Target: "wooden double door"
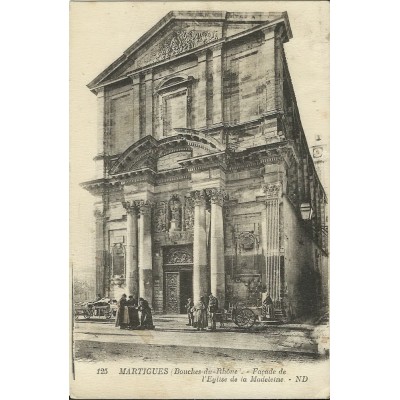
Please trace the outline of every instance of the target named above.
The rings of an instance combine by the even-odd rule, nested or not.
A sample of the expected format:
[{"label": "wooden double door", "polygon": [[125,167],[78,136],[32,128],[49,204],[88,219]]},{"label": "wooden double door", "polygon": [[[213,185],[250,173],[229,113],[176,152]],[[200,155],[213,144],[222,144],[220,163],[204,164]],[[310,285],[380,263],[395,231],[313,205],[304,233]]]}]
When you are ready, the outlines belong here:
[{"label": "wooden double door", "polygon": [[193,298],[193,274],[192,269],[178,267],[173,271],[164,271],[165,293],[165,311],[169,314],[182,314],[186,313],[185,305],[186,305],[188,298]]}]

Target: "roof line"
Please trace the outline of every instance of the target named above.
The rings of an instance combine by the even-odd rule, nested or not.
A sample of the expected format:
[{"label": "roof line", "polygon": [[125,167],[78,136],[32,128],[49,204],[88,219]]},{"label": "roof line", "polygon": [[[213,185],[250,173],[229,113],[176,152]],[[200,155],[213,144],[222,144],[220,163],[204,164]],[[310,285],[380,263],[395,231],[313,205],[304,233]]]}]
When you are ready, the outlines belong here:
[{"label": "roof line", "polygon": [[[187,20],[192,18],[191,14],[197,14],[200,12],[180,11],[171,11],[160,20],[151,28],[137,40],[116,60],[105,69],[86,86],[92,91],[100,87],[105,86],[104,84],[100,85],[103,80],[125,62],[134,52],[138,50],[158,32],[173,20]],[[289,40],[292,36],[292,34],[287,12],[281,12],[279,17],[274,20],[266,22],[264,21],[259,21],[260,25],[245,31],[226,38],[222,37],[220,40],[224,41],[227,39],[232,40],[236,37],[240,37],[254,32],[264,27],[273,23],[276,24],[279,20],[283,21],[288,32],[287,33]],[[196,18],[201,20],[226,21],[229,13],[225,11],[210,12],[214,15],[214,19],[211,15],[206,16],[208,17]],[[127,75],[118,79],[105,83],[107,84],[120,81],[127,78]],[[162,61],[168,62],[179,57],[179,54],[177,57]],[[254,14],[252,13],[239,13],[242,14]],[[204,47],[205,48],[209,47],[207,43]],[[273,14],[271,13],[260,13],[263,14]]]}]

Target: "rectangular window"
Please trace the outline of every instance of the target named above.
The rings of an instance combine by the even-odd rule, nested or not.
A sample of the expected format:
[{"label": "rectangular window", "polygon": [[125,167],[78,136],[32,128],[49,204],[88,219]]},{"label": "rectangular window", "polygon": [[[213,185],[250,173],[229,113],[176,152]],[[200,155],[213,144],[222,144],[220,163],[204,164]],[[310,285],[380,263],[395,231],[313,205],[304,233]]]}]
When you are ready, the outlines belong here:
[{"label": "rectangular window", "polygon": [[163,104],[164,110],[163,114],[164,116],[164,127],[163,132],[165,136],[176,135],[174,128],[187,128],[187,98],[186,91],[185,91],[165,96]]},{"label": "rectangular window", "polygon": [[231,122],[235,123],[244,122],[257,116],[259,112],[259,94],[257,89],[259,84],[257,60],[257,53],[254,52],[238,58],[232,59],[230,65],[230,86],[231,116]]}]

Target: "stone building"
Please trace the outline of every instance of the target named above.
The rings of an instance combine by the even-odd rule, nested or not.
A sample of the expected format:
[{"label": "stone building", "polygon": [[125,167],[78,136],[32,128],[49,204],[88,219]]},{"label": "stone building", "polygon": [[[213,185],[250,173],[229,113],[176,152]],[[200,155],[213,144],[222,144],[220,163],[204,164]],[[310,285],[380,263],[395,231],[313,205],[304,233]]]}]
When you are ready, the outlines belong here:
[{"label": "stone building", "polygon": [[188,297],[198,298],[211,292],[218,297],[220,304],[239,301],[254,305],[261,304],[262,293],[269,292],[282,319],[317,314],[325,304],[323,291],[327,286],[327,271],[322,271],[322,258],[327,256],[326,232],[323,227],[326,195],[317,175],[302,127],[283,47],[292,36],[287,13],[221,12],[175,11],[169,13],[131,46],[113,63],[88,85],[98,100],[98,153],[95,158],[97,174],[96,179],[81,184],[95,196],[96,236],[96,292],[116,298],[123,292],[148,299],[156,312],[181,313]]}]

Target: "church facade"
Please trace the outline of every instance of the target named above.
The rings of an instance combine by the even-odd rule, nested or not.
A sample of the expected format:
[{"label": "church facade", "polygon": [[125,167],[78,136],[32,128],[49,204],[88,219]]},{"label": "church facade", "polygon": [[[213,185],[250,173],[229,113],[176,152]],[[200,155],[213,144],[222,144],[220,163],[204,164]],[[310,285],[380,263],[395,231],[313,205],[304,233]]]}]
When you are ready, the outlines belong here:
[{"label": "church facade", "polygon": [[326,196],[315,169],[303,130],[285,57],[284,45],[292,36],[287,13],[248,13],[176,11],[169,13],[130,47],[119,58],[88,85],[98,100],[98,153],[95,158],[97,177],[81,185],[95,196],[96,238],[96,292],[116,299],[123,293],[146,298],[156,312],[181,313],[188,297],[198,300],[202,295],[214,294],[221,304],[240,302],[250,305],[260,305],[263,293],[270,293],[279,317],[287,320],[320,313],[327,305],[328,270],[323,261],[327,256],[327,229],[325,225]]}]

